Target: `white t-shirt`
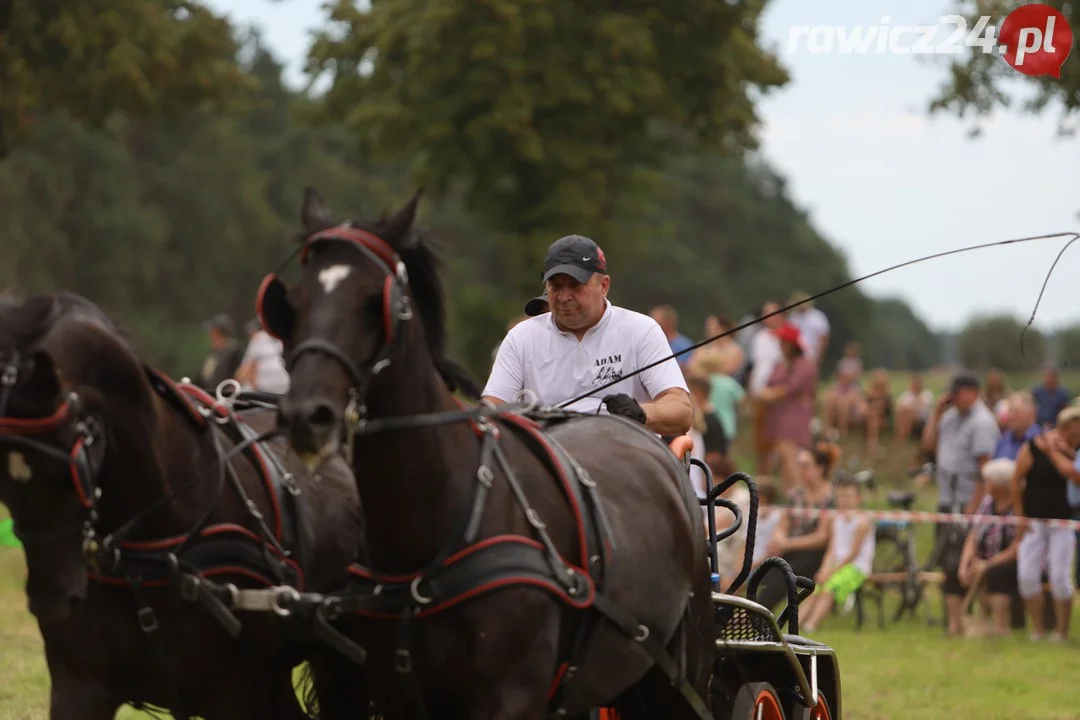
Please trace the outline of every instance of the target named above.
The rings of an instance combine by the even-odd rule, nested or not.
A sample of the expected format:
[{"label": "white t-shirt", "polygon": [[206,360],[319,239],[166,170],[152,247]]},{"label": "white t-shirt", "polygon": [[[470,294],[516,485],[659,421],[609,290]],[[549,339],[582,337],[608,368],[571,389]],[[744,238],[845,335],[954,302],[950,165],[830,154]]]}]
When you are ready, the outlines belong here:
[{"label": "white t-shirt", "polygon": [[[580,342],[574,334],[560,330],[549,312],[525,320],[511,329],[499,347],[491,374],[482,394],[515,403],[521,390],[527,389],[536,394],[542,406],[555,406],[671,355],[672,351],[660,326],[650,316],[612,305],[605,300],[606,308],[601,320],[586,332]],[[688,389],[678,363],[672,358],[581,400],[564,409],[588,413],[607,412],[600,402],[608,394],[625,393],[640,402],[649,402],[662,392],[671,388]]]},{"label": "white t-shirt", "polygon": [[275,339],[264,331],[260,330],[253,335],[250,340],[244,356],[243,362],[253,361],[255,369],[255,387],[246,389],[283,394],[288,391],[290,382],[282,357],[283,347],[281,342]]},{"label": "white t-shirt", "polygon": [[750,396],[756,396],[764,389],[777,364],[782,361],[783,357],[780,341],[774,332],[768,329],[763,329],[754,336],[752,343],[753,366],[748,383]]},{"label": "white t-shirt", "polygon": [[830,333],[830,324],[825,314],[819,308],[813,307],[803,312],[794,312],[789,315],[789,322],[798,328],[812,359],[818,360],[821,339]]},{"label": "white t-shirt", "polygon": [[902,392],[897,399],[898,407],[913,406],[917,409],[917,416],[921,419],[928,419],[934,400],[933,393],[927,389],[922,390],[917,396],[909,389]]}]

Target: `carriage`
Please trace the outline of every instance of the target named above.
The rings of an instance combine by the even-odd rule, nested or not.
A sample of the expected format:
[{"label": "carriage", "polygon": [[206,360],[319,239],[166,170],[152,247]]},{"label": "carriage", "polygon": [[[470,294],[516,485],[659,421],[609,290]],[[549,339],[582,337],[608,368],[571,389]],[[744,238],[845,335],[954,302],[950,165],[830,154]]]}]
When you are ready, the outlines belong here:
[{"label": "carriage", "polygon": [[[466,406],[452,391],[463,378],[445,358],[442,292],[432,255],[411,229],[417,198],[367,231],[354,222],[334,223],[316,193],[305,198],[301,289],[295,293],[273,274],[260,287],[256,305],[266,331],[286,341],[292,388],[282,397],[245,394],[223,384],[216,397],[147,368],[119,332],[86,299],[43,297],[0,311],[5,383],[0,388],[0,438],[30,454],[10,454],[0,490],[10,499],[31,567],[28,594],[49,650],[54,715],[106,719],[125,701],[165,706],[177,718],[302,717],[289,670],[305,661],[313,675],[319,718],[357,716],[486,718],[586,716],[614,712],[623,720],[648,717],[747,720],[841,717],[840,677],[833,649],[798,635],[798,605],[814,588],[777,557],[751,572],[758,495],[751,477],[737,472],[713,487],[709,467],[690,456],[689,437],[668,445],[639,423],[613,415],[583,415],[534,404]],[[741,570],[730,587],[715,588],[716,546],[746,522],[748,540]],[[786,585],[788,605],[778,617],[754,600],[765,575]],[[721,495],[738,481],[746,484],[752,498],[747,516]],[[694,463],[706,474],[705,498],[696,498],[688,477]],[[139,683],[118,683],[110,662],[140,670]],[[713,507],[730,509],[736,523],[717,534]],[[336,333],[320,336],[305,319],[312,317]],[[268,441],[283,434],[290,452]]]}]

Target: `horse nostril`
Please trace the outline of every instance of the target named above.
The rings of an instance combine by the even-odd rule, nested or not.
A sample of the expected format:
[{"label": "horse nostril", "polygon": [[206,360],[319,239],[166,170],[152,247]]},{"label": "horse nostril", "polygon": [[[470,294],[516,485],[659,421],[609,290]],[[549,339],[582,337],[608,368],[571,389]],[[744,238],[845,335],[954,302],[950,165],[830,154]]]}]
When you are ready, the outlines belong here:
[{"label": "horse nostril", "polygon": [[308,420],[309,424],[316,427],[328,428],[334,424],[336,420],[335,414],[331,406],[320,402],[310,414]]}]

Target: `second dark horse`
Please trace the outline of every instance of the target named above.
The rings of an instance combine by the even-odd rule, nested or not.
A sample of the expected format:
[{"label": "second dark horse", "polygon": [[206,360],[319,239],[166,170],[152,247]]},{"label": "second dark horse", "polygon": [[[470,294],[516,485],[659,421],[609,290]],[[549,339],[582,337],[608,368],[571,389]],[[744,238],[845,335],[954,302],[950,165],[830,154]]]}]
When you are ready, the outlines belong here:
[{"label": "second dark horse", "polygon": [[307,717],[293,688],[293,667],[308,659],[323,718],[363,718],[369,704],[359,668],[326,646],[305,643],[303,630],[270,613],[237,613],[241,627],[231,624],[206,589],[175,573],[182,569],[243,588],[295,584],[320,593],[340,588],[361,546],[361,517],[353,478],[342,458],[330,460],[313,476],[281,447],[260,442],[231,458],[225,457],[245,438],[273,426],[274,412],[256,409],[237,417],[194,389],[182,389],[140,361],[129,341],[100,309],[81,296],[63,293],[0,299],[0,500],[9,508],[25,548],[28,569],[27,596],[43,637],[51,684],[51,720],[109,720],[124,703],[157,705],[177,718],[294,720]]}]

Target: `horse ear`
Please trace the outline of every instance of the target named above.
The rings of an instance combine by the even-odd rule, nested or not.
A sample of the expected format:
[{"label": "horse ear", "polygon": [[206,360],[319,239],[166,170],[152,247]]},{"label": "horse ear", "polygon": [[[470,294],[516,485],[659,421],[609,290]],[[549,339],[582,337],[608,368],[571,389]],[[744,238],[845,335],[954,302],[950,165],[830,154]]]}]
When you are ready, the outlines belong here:
[{"label": "horse ear", "polygon": [[333,224],[331,213],[327,205],[319,193],[312,186],[305,187],[304,201],[301,216],[303,227],[309,231],[313,231],[325,228]]},{"label": "horse ear", "polygon": [[36,397],[43,397],[53,398],[60,394],[62,389],[59,376],[54,362],[50,354],[44,350],[37,350],[31,356],[28,371],[28,376],[23,385],[27,393],[31,393]]},{"label": "horse ear", "polygon": [[414,222],[419,201],[423,193],[423,189],[418,189],[403,207],[379,224],[382,236],[391,240],[391,244],[400,249],[411,241],[415,241],[409,232]]}]

